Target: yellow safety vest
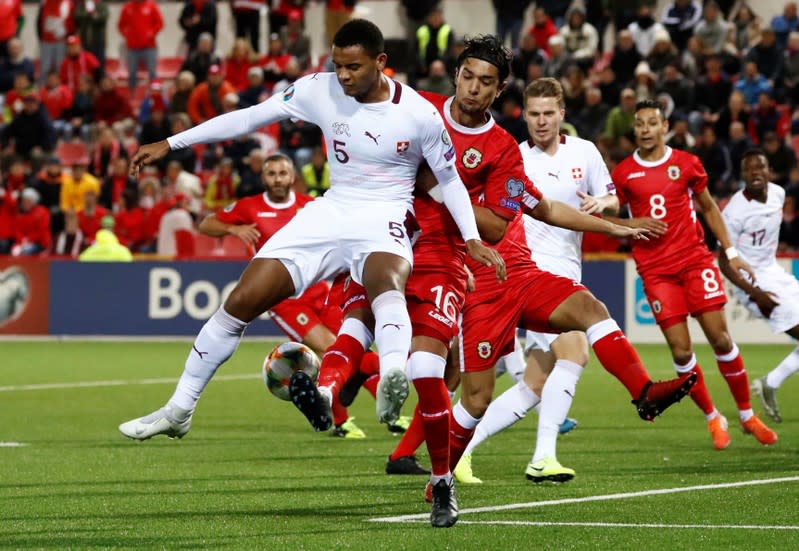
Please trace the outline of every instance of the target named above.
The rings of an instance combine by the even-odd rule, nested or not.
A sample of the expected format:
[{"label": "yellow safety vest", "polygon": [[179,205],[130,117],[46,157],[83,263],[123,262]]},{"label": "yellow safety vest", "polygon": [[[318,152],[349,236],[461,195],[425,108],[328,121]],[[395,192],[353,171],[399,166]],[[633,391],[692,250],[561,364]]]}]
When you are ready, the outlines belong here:
[{"label": "yellow safety vest", "polygon": [[312,164],[308,163],[301,168],[301,172],[306,185],[308,194],[314,197],[318,197],[323,195],[326,190],[330,188],[330,173],[329,166],[326,162],[323,168],[321,181],[317,181],[316,171],[314,169]]},{"label": "yellow safety vest", "polygon": [[[418,29],[416,34],[419,47],[419,55],[420,59],[425,59],[428,45],[429,45],[431,38],[431,30],[429,26],[425,24]],[[438,30],[436,36],[436,43],[439,55],[439,56],[443,57],[447,50],[449,36],[451,32],[451,26],[448,24],[443,24]]]}]

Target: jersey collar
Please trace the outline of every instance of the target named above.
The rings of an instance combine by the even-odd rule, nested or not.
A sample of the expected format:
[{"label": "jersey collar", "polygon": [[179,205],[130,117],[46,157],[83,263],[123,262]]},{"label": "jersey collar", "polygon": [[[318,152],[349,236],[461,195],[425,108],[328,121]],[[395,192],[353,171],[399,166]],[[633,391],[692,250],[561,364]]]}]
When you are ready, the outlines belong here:
[{"label": "jersey collar", "polygon": [[636,162],[642,166],[651,168],[659,166],[669,160],[672,154],[673,150],[670,146],[665,146],[665,152],[662,158],[654,161],[646,161],[641,158],[638,153],[637,148],[633,154],[633,155]]},{"label": "jersey collar", "polygon": [[491,130],[495,124],[495,119],[491,116],[490,112],[487,112],[488,120],[485,124],[477,128],[472,128],[461,125],[452,118],[450,109],[454,99],[451,95],[445,102],[443,109],[445,119],[450,127],[463,134],[477,135],[485,133]]},{"label": "jersey collar", "polygon": [[278,210],[287,209],[293,206],[296,202],[296,196],[294,191],[290,191],[290,194],[288,200],[282,203],[276,203],[271,201],[268,197],[267,192],[263,192],[262,195],[263,201],[270,207]]}]

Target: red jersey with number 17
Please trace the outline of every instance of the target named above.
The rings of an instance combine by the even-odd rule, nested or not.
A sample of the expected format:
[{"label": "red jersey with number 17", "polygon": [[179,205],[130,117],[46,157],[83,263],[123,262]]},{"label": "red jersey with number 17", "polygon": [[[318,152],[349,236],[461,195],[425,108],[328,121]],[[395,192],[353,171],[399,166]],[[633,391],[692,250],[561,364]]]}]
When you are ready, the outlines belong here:
[{"label": "red jersey with number 17", "polygon": [[[502,255],[510,274],[513,267],[530,264],[530,252],[526,245],[521,218],[522,201],[525,190],[529,195],[527,204],[532,208],[541,197],[541,193],[526,176],[519,148],[514,139],[491,118],[480,128],[470,128],[459,124],[452,118],[450,110],[452,98],[428,92],[419,92],[423,97],[435,105],[441,114],[452,141],[456,158],[456,167],[473,203],[487,208],[510,222],[505,237],[497,246],[498,252]],[[467,264],[477,278],[484,271],[486,276],[496,279],[494,267],[489,268],[467,258]],[[445,208],[440,205],[446,215],[440,219],[447,224],[443,230],[451,234],[459,235],[457,227]],[[415,206],[417,218],[422,229],[422,240],[427,227],[428,220],[419,208],[420,203],[417,199]],[[415,248],[415,264],[420,260]]]},{"label": "red jersey with number 17", "polygon": [[246,197],[231,204],[223,210],[216,213],[216,217],[223,223],[236,225],[249,224],[255,224],[261,235],[256,247],[257,251],[273,235],[291,220],[304,205],[313,200],[311,196],[291,192],[288,201],[281,203],[270,201],[266,192],[258,195]]},{"label": "red jersey with number 17", "polygon": [[655,161],[645,161],[640,158],[637,151],[617,165],[612,174],[620,204],[629,203],[632,217],[650,217],[668,223],[668,228],[665,235],[659,238],[633,241],[632,252],[640,274],[655,273],[666,274],[679,273],[684,266],[712,257],[704,242],[704,233],[697,222],[693,202],[693,196],[703,192],[707,187],[707,175],[700,161],[695,155],[667,147],[662,159]]}]

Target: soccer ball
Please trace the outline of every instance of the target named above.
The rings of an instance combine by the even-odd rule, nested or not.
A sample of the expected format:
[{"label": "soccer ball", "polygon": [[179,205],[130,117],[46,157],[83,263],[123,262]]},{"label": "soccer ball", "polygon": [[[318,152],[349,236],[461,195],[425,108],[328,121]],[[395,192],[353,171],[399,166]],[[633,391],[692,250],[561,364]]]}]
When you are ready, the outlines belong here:
[{"label": "soccer ball", "polygon": [[315,352],[302,343],[292,342],[286,342],[273,349],[263,362],[262,375],[264,383],[269,391],[278,398],[289,402],[290,398],[288,385],[292,374],[297,371],[302,371],[309,375],[315,383],[318,376],[320,361]]}]

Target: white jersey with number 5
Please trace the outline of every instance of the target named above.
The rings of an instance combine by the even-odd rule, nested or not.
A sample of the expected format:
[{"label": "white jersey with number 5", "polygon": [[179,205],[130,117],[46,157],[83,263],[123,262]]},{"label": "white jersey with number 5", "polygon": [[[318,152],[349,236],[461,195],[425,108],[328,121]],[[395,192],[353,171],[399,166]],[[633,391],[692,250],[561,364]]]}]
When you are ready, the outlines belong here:
[{"label": "white jersey with number 5", "polygon": [[[615,194],[615,188],[601,154],[592,142],[576,137],[561,135],[559,146],[555,154],[551,156],[538,147],[530,140],[519,144],[524,163],[525,172],[547,198],[559,201],[579,209],[581,200],[577,191],[596,197]],[[527,242],[532,252],[532,257],[541,269],[579,281],[581,280],[581,253],[582,233],[552,226],[525,215],[524,222]]]},{"label": "white jersey with number 5", "polygon": [[[785,194],[784,189],[773,183],[768,183],[766,203],[749,198],[743,190],[736,193],[722,212],[731,240],[743,259],[751,265],[755,273],[757,286],[776,296],[776,300],[779,304],[767,320],[774,333],[781,333],[799,325],[799,282],[779,265],[776,258]],[[751,313],[759,317],[763,317],[757,306],[743,291],[736,287],[734,291],[739,302],[747,307]]]},{"label": "white jersey with number 5", "polygon": [[334,73],[315,73],[299,79],[284,91],[255,106],[236,112],[234,117],[227,116],[221,124],[216,118],[168,139],[173,149],[195,144],[221,141],[235,137],[280,120],[295,118],[316,124],[324,134],[330,170],[331,187],[324,198],[341,203],[360,203],[365,201],[404,202],[410,209],[417,170],[422,160],[426,160],[439,182],[449,182],[458,177],[454,163],[455,152],[441,117],[435,107],[410,88],[385,77],[389,88],[389,99],[374,103],[362,103],[345,94]]}]

